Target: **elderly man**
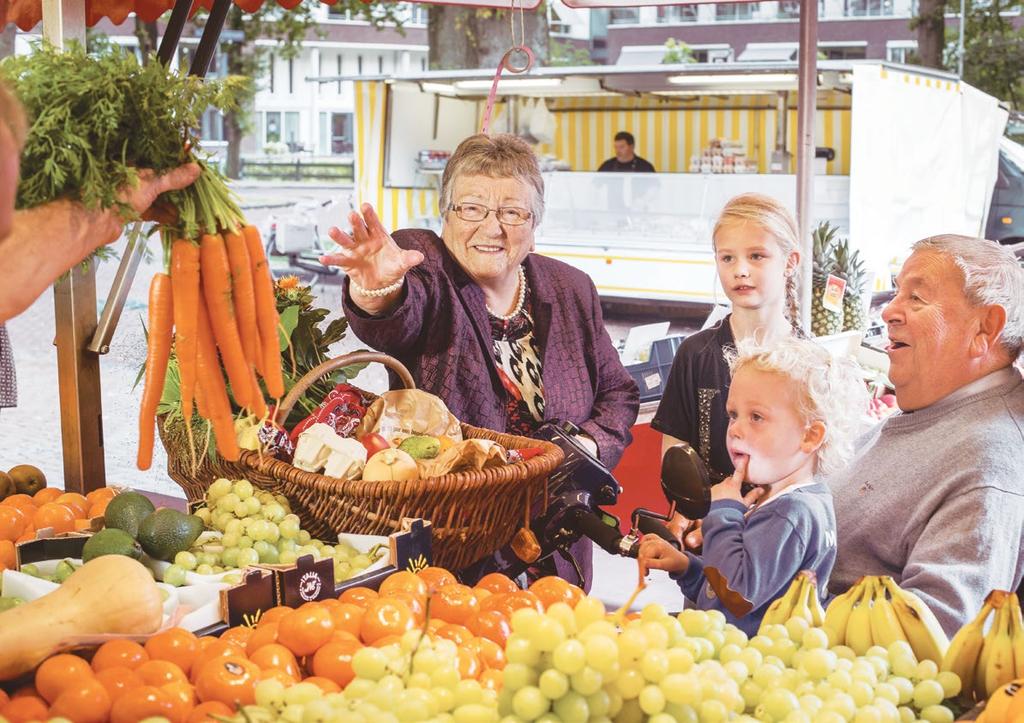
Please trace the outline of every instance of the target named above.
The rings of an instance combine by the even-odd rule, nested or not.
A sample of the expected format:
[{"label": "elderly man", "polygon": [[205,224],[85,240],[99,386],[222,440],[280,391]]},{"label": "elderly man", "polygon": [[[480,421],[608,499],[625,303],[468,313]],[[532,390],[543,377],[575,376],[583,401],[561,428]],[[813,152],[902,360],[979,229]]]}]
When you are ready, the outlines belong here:
[{"label": "elderly man", "polygon": [[838,558],[829,584],[833,593],[847,589],[862,575],[886,574],[921,596],[950,634],[976,614],[991,589],[1013,590],[1021,583],[1024,561],[1024,381],[1013,365],[1024,349],[1024,272],[1009,251],[988,240],[945,234],[918,242],[897,279],[898,293],[882,314],[889,330],[890,375],[901,412],[867,434],[853,463],[831,479],[838,529]]}]

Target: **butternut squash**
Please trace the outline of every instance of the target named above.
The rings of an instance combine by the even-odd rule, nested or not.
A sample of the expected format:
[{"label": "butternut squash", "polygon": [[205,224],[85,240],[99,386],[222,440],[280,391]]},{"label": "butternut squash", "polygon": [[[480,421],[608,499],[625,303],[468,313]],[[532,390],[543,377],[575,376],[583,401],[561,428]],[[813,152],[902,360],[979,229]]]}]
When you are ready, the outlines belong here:
[{"label": "butternut squash", "polygon": [[38,599],[0,613],[0,680],[9,680],[32,670],[45,659],[59,650],[62,642],[73,636],[101,634],[148,634],[157,631],[162,623],[162,597],[150,571],[140,563],[126,556],[106,555],[90,561],[73,573],[60,588]]}]

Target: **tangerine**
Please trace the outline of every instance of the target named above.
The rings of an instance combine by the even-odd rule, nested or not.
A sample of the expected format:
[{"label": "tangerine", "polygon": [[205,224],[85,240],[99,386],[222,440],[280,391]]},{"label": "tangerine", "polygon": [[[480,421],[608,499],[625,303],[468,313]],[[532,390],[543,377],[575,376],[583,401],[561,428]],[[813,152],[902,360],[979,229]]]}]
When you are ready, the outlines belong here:
[{"label": "tangerine", "polygon": [[456,583],[458,579],[449,571],[441,567],[429,566],[416,573],[427,584],[428,590],[428,594],[432,594],[442,587],[447,585]]},{"label": "tangerine", "polygon": [[214,700],[235,706],[253,705],[255,701],[255,685],[260,677],[260,669],[256,664],[241,656],[228,656],[211,662],[204,666],[196,682],[196,694],[202,702]]},{"label": "tangerine", "polygon": [[63,490],[58,488],[46,487],[36,492],[31,498],[36,506],[40,506],[54,501],[63,494]]},{"label": "tangerine", "polygon": [[351,665],[352,659],[356,652],[364,646],[357,640],[343,640],[333,639],[318,650],[313,657],[312,664],[312,670],[315,676],[329,679],[343,688],[354,679],[355,675]]},{"label": "tangerine", "polygon": [[351,633],[358,638],[361,623],[366,610],[362,607],[353,603],[343,603],[338,601],[336,605],[329,606],[329,610],[334,626],[336,632],[343,631]]},{"label": "tangerine", "polygon": [[318,648],[329,640],[334,630],[334,625],[330,612],[326,609],[318,606],[306,605],[285,615],[280,620],[278,630],[278,642],[285,646],[297,656],[313,655]]},{"label": "tangerine", "polygon": [[410,593],[417,598],[424,599],[428,596],[428,584],[423,579],[413,572],[403,570],[394,573],[387,577],[381,584],[378,592],[380,597],[387,597],[390,593],[401,591]]},{"label": "tangerine", "polygon": [[475,587],[481,588],[489,590],[493,593],[509,593],[518,591],[520,588],[512,579],[505,575],[500,573],[494,572],[486,575],[478,582],[476,583]]},{"label": "tangerine", "polygon": [[119,698],[126,690],[143,686],[142,679],[132,670],[126,667],[115,667],[107,668],[95,674],[95,678],[106,688],[112,702]]},{"label": "tangerine", "polygon": [[373,600],[377,599],[379,595],[377,591],[366,587],[359,586],[347,589],[337,598],[342,602],[352,603],[364,608]]},{"label": "tangerine", "polygon": [[134,670],[150,659],[145,649],[138,643],[122,639],[115,639],[102,644],[97,650],[92,660],[92,670],[98,673],[108,667],[125,667]]},{"label": "tangerine", "polygon": [[191,632],[178,627],[174,627],[155,635],[147,640],[144,647],[151,660],[159,660],[166,661],[176,664],[185,675],[189,675],[194,660],[200,649],[198,638]]},{"label": "tangerine", "polygon": [[28,521],[26,514],[19,508],[14,506],[0,506],[0,541],[15,542],[24,532],[25,527]]},{"label": "tangerine", "polygon": [[164,660],[149,660],[138,667],[134,671],[142,680],[145,685],[157,687],[162,687],[170,683],[189,680],[181,669],[176,663]]},{"label": "tangerine", "polygon": [[341,687],[333,681],[323,677],[315,676],[309,676],[302,681],[305,683],[311,683],[317,686],[326,694],[336,693],[341,691]]},{"label": "tangerine", "polygon": [[48,706],[43,699],[33,696],[14,697],[0,709],[0,715],[10,723],[28,723],[36,721],[44,721],[48,719]]},{"label": "tangerine", "polygon": [[221,719],[225,718],[229,718],[235,714],[234,709],[227,705],[218,701],[210,701],[195,706],[189,714],[184,723],[220,723]]},{"label": "tangerine", "polygon": [[52,704],[63,691],[68,686],[79,680],[93,677],[88,663],[80,657],[69,654],[58,654],[47,659],[37,669],[35,679],[35,687],[41,697]]},{"label": "tangerine", "polygon": [[392,636],[399,636],[415,627],[413,615],[407,604],[403,600],[383,598],[368,603],[360,628],[360,637],[366,644],[372,644],[385,637]]},{"label": "tangerine", "polygon": [[75,512],[68,506],[52,502],[48,502],[39,507],[31,520],[37,530],[51,528],[56,533],[71,532],[74,528]]},{"label": "tangerine", "polygon": [[175,709],[175,701],[169,693],[153,686],[142,686],[125,691],[112,705],[110,711],[110,723],[134,723],[150,717],[157,717],[170,718]]},{"label": "tangerine", "polygon": [[290,649],[278,643],[271,643],[262,646],[250,655],[249,659],[258,666],[261,670],[278,669],[284,672],[293,678],[298,679],[302,677],[298,662]]},{"label": "tangerine", "polygon": [[104,723],[107,719],[110,712],[112,703],[110,695],[102,683],[91,677],[70,682],[64,689],[54,702],[49,712],[50,717],[62,717],[70,719],[77,723]]},{"label": "tangerine", "polygon": [[457,584],[452,584],[443,587],[431,597],[431,615],[452,623],[463,625],[471,617],[480,611],[480,603],[468,586]]},{"label": "tangerine", "polygon": [[511,632],[510,620],[502,613],[496,610],[482,611],[473,616],[466,622],[466,626],[474,635],[491,640],[501,646],[505,645]]}]

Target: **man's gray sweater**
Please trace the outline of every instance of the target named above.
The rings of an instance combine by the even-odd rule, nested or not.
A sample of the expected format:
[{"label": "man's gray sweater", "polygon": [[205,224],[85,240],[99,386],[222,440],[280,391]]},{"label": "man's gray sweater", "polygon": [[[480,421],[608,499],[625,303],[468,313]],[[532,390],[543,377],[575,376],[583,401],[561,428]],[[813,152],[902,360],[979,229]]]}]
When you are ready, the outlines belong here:
[{"label": "man's gray sweater", "polygon": [[949,635],[977,614],[991,589],[1016,590],[1024,572],[1024,382],[1011,368],[1002,384],[965,396],[955,394],[926,408],[891,418],[867,434],[853,463],[830,479],[838,530],[838,553],[829,588],[834,594],[846,590],[862,575],[890,575],[903,587],[913,590],[930,606]]}]

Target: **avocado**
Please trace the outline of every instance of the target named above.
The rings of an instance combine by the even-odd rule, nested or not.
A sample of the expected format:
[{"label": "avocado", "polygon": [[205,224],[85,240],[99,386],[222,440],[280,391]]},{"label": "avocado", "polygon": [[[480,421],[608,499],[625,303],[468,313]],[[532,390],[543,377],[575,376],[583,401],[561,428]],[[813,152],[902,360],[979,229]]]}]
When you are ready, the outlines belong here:
[{"label": "avocado", "polygon": [[31,465],[18,465],[7,471],[7,473],[14,482],[17,492],[22,494],[33,495],[46,487],[46,479],[42,471]]},{"label": "avocado", "polygon": [[205,528],[201,519],[193,515],[188,515],[173,509],[161,508],[144,518],[138,528],[137,538],[145,553],[154,559],[172,561],[177,553],[188,550]]},{"label": "avocado", "polygon": [[141,557],[142,550],[138,543],[124,530],[109,528],[100,531],[90,537],[83,547],[82,556],[83,562],[86,563],[100,556],[112,554],[123,555],[137,560]]},{"label": "avocado", "polygon": [[155,510],[153,503],[145,496],[136,492],[124,492],[113,497],[108,504],[104,513],[105,527],[122,530],[134,538],[137,536],[140,523]]},{"label": "avocado", "polygon": [[0,471],[0,500],[2,500],[9,496],[17,493],[17,489],[14,480],[5,472]]},{"label": "avocado", "polygon": [[439,439],[432,436],[421,435],[408,437],[402,441],[398,448],[408,454],[414,459],[433,459],[439,455],[441,444]]}]

